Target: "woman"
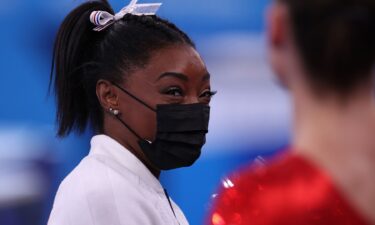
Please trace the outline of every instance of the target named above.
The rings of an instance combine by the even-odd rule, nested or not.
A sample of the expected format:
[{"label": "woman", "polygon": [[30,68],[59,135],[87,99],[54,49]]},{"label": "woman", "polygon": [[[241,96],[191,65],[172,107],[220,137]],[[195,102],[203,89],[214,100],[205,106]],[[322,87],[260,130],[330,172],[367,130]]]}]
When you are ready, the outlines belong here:
[{"label": "woman", "polygon": [[107,225],[188,224],[182,211],[168,196],[158,179],[161,171],[192,165],[199,156],[208,130],[209,112],[209,101],[214,94],[210,88],[210,77],[205,65],[188,36],[173,24],[154,15],[160,4],[137,4],[134,0],[116,15],[106,0],[84,3],[70,13],[63,22],[57,36],[54,52],[55,75],[53,76],[57,101],[58,136],[64,137],[74,131],[82,132],[89,126],[97,135],[92,138],[90,152],[60,185],[49,220],[49,225],[91,225]]},{"label": "woman", "polygon": [[251,167],[233,176],[230,185],[222,189],[209,218],[209,224],[218,225],[260,225],[283,224],[316,225],[330,224],[351,225],[375,224],[375,137],[374,71],[375,61],[375,1],[361,0],[280,0],[273,2],[268,15],[268,34],[271,63],[278,77],[291,93],[294,110],[294,133],[289,151],[278,158],[273,159],[264,167]]}]

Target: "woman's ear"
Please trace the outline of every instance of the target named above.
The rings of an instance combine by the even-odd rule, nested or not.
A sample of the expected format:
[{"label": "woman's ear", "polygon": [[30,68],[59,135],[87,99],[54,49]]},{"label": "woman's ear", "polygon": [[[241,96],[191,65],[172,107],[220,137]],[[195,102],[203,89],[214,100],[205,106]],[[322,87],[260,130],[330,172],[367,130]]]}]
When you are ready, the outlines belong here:
[{"label": "woman's ear", "polygon": [[290,39],[291,35],[290,32],[289,15],[287,6],[285,4],[276,2],[270,5],[267,11],[266,17],[267,23],[267,28],[268,54],[269,60],[272,68],[278,79],[283,86],[288,86],[288,80],[286,71],[288,66],[288,61],[287,57],[289,53],[290,49]]},{"label": "woman's ear", "polygon": [[270,46],[274,48],[281,48],[286,44],[289,27],[288,11],[287,6],[281,3],[272,3],[267,10],[266,16],[267,26],[267,35],[268,41]]},{"label": "woman's ear", "polygon": [[96,94],[99,101],[101,105],[105,110],[109,110],[110,108],[114,108],[118,107],[119,103],[118,99],[118,91],[112,83],[106,80],[100,79],[98,81],[96,85]]}]

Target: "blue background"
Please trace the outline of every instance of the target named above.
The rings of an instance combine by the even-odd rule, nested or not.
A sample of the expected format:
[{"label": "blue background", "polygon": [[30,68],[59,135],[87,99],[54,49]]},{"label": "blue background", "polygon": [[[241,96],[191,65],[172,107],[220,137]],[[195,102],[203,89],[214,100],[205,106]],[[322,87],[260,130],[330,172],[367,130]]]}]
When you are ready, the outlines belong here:
[{"label": "blue background", "polygon": [[[163,174],[161,179],[171,195],[184,211],[191,224],[202,224],[210,208],[211,197],[217,189],[222,179],[235,169],[252,162],[258,156],[267,157],[286,146],[290,133],[290,122],[289,101],[285,92],[276,84],[267,63],[264,13],[270,1],[264,0],[191,0],[187,1],[175,0],[162,0],[163,4],[159,14],[175,23],[193,38],[211,73],[213,88],[219,92],[212,102],[212,116],[207,144],[199,161],[192,167],[167,172]],[[55,105],[53,95],[48,94],[52,47],[56,32],[65,15],[82,1],[64,0],[55,1],[37,0],[2,0],[0,4],[0,49],[0,97],[0,225],[46,224],[52,205],[54,195],[60,182],[79,162],[88,153],[91,134],[88,132],[81,136],[72,135],[64,140],[55,138]],[[128,3],[127,1],[111,0],[114,9],[118,10]]]}]

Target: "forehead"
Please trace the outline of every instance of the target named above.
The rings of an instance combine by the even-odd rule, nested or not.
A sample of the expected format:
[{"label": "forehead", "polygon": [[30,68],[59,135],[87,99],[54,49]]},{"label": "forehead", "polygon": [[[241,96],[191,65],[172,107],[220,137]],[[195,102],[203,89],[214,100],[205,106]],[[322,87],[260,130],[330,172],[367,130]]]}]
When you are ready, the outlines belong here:
[{"label": "forehead", "polygon": [[202,76],[207,74],[207,70],[205,65],[198,52],[193,48],[189,46],[183,45],[179,45],[177,46],[173,46],[156,51],[152,54],[147,66],[139,71],[135,71],[135,73],[139,73],[140,76],[146,76],[149,78],[157,78],[161,74],[168,72],[173,72],[180,73],[184,74],[189,77]]}]

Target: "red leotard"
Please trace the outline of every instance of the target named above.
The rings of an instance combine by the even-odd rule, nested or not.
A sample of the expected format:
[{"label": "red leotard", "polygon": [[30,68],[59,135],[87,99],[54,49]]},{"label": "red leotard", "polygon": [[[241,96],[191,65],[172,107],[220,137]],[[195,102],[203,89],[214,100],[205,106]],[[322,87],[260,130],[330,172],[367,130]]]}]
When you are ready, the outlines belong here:
[{"label": "red leotard", "polygon": [[322,171],[307,160],[300,156],[292,155],[287,155],[262,168],[250,168],[230,178],[234,186],[229,188],[224,188],[220,191],[208,220],[208,224],[213,225],[290,225],[294,224],[303,225],[363,225],[368,224],[348,203],[336,188],[330,178]]}]

